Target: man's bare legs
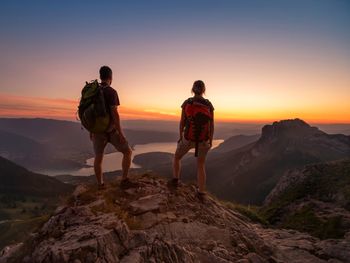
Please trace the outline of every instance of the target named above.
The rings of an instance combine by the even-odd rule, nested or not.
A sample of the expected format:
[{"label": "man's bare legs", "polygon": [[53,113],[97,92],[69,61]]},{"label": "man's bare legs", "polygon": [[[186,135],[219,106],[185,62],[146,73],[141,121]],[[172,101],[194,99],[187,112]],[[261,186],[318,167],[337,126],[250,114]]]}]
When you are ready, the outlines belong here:
[{"label": "man's bare legs", "polygon": [[200,193],[205,193],[206,177],[205,165],[205,161],[206,157],[197,157],[197,181],[199,192]]},{"label": "man's bare legs", "polygon": [[105,182],[103,181],[102,168],[103,154],[104,156],[103,152],[102,154],[97,154],[95,155],[94,164],[94,169],[96,177],[98,184],[99,185],[101,185]]},{"label": "man's bare legs", "polygon": [[122,167],[123,173],[122,178],[123,180],[127,179],[129,170],[130,168],[131,163],[132,151],[130,148],[129,150],[124,153],[123,152]]},{"label": "man's bare legs", "polygon": [[180,158],[175,155],[173,161],[173,177],[174,179],[178,179],[178,180],[180,179],[181,163],[181,158]]},{"label": "man's bare legs", "polygon": [[[103,158],[104,154],[98,154],[95,156],[94,163],[94,169],[98,185],[103,185],[104,181],[103,179],[102,166]],[[123,172],[122,179],[127,179],[128,175],[128,173],[131,163],[131,159],[132,153],[131,148],[130,150],[124,153],[123,152],[122,167]]]}]

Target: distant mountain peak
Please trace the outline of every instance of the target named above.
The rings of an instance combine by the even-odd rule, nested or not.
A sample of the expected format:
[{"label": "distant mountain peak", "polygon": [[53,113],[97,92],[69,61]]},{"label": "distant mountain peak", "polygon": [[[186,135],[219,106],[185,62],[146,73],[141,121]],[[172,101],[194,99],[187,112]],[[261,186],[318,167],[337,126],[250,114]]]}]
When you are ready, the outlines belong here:
[{"label": "distant mountain peak", "polygon": [[291,127],[312,127],[304,121],[298,118],[294,118],[296,119],[289,119],[277,121],[276,120],[273,124],[274,126]]},{"label": "distant mountain peak", "polygon": [[261,139],[264,140],[268,140],[276,138],[283,136],[296,137],[298,137],[302,135],[311,135],[323,133],[317,127],[313,127],[304,121],[300,119],[296,118],[297,119],[290,119],[278,121],[275,122],[271,125],[265,125],[262,129],[262,134]]}]

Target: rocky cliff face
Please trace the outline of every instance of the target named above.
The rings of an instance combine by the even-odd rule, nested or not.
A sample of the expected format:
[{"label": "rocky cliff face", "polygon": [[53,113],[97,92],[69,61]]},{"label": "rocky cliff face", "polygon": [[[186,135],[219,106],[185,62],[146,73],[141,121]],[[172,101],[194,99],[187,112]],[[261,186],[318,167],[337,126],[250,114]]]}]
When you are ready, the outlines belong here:
[{"label": "rocky cliff face", "polygon": [[7,262],[121,262],[125,263],[132,262],[223,262],[257,263],[266,262],[350,262],[350,236],[342,240],[329,240],[323,241],[300,232],[265,228],[252,221],[235,210],[209,196],[204,202],[196,197],[194,185],[181,185],[177,190],[167,186],[165,181],[149,175],[143,175],[132,178],[138,185],[126,190],[120,190],[119,181],[109,184],[107,190],[98,192],[91,187],[79,186],[65,206],[59,207],[55,213],[27,243],[12,251],[12,256],[7,253]]},{"label": "rocky cliff face", "polygon": [[300,137],[300,135],[308,135],[308,136],[312,135],[316,135],[325,134],[318,129],[319,128],[313,127],[312,127],[308,124],[302,120],[298,119],[293,119],[295,120],[285,120],[277,122],[275,122],[271,125],[266,125],[262,128],[262,132],[260,140],[262,141],[267,140],[265,141],[277,139],[286,136],[291,137]]},{"label": "rocky cliff face", "polygon": [[267,197],[262,211],[270,222],[281,227],[289,227],[310,232],[317,236],[325,238],[334,237],[341,237],[348,232],[350,235],[350,158],[336,161],[311,165],[298,169],[291,170],[285,173],[276,186]]}]

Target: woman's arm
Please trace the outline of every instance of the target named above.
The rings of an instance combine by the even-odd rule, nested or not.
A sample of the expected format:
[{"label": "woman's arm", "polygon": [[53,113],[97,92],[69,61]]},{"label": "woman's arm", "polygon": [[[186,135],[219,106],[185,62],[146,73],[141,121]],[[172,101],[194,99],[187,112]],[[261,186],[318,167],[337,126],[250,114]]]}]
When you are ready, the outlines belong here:
[{"label": "woman's arm", "polygon": [[185,121],[186,117],[184,109],[182,109],[181,118],[179,128],[179,141],[177,142],[180,142],[183,138],[183,133],[185,125]]},{"label": "woman's arm", "polygon": [[214,132],[214,112],[212,112],[212,119],[210,123],[210,140],[209,142],[211,147],[212,145],[213,138]]}]

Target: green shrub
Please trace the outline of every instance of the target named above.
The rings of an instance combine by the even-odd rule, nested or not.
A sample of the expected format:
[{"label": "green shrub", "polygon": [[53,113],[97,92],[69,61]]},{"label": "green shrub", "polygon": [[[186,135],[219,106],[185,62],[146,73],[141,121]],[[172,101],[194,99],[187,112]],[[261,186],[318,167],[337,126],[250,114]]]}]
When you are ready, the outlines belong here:
[{"label": "green shrub", "polygon": [[259,223],[264,225],[268,225],[268,222],[258,214],[258,207],[252,206],[247,206],[235,203],[229,202],[220,202],[228,208],[236,211],[242,215],[248,218],[253,222],[255,223]]},{"label": "green shrub", "polygon": [[299,230],[298,231],[310,233],[312,235],[321,239],[338,238],[343,238],[345,233],[342,224],[342,216],[331,217],[325,220],[318,217],[314,212],[310,206],[306,206],[294,213],[289,215],[286,220],[282,223],[281,227],[289,229]]}]

